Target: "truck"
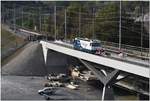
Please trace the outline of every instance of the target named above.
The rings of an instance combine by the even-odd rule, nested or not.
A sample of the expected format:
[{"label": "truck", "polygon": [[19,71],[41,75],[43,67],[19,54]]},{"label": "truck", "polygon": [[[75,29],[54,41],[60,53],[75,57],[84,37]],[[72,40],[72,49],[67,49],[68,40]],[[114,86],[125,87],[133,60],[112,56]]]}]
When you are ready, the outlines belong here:
[{"label": "truck", "polygon": [[90,53],[95,54],[102,50],[103,49],[100,41],[99,40],[95,40],[84,38],[75,38],[73,42],[73,45],[74,49],[86,52]]}]

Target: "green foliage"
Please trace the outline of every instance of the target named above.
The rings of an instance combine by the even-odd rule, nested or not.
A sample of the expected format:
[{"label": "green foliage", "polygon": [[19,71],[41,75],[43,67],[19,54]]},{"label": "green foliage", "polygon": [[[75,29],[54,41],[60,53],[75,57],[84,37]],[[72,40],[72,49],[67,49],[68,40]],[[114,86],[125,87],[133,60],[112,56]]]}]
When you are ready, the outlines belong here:
[{"label": "green foliage", "polygon": [[25,41],[23,39],[19,37],[14,35],[6,30],[4,30],[6,29],[2,27],[1,32],[1,38],[2,36],[1,40],[2,38],[1,43],[1,48],[2,52],[4,52],[11,48],[12,47],[17,45],[15,44],[21,44]]},{"label": "green foliage", "polygon": [[[47,32],[49,35],[54,36],[54,6],[57,6],[57,22],[56,29],[57,37],[61,37],[62,38],[64,37],[65,29],[65,7],[67,11],[67,37],[68,39],[72,39],[76,37],[82,37],[93,38],[95,35],[97,39],[102,40],[116,42],[118,42],[119,30],[119,9],[120,11],[119,5],[120,1],[77,1],[61,2],[53,1],[47,2],[49,1],[45,1],[40,3],[39,4],[38,6],[28,7],[24,8],[24,12],[31,13],[28,15],[29,14],[24,14],[23,26],[30,29],[34,30],[34,26],[37,26],[38,32],[40,27],[39,24],[39,15],[46,14],[51,14],[49,15],[43,15],[42,22],[42,26],[41,31],[43,32]],[[121,21],[122,27],[121,26],[122,39],[122,43],[127,44],[140,46],[141,27],[141,23],[135,21],[134,17],[138,17],[141,16],[141,7],[143,7],[144,13],[148,12],[149,2],[145,1],[122,1],[122,8],[121,10],[122,14],[121,18],[122,22]],[[146,32],[144,28],[143,35],[143,42],[145,46],[148,46],[148,37],[144,36],[148,36],[148,32]],[[79,33],[79,12],[81,12],[80,17],[81,21],[80,26],[81,24],[80,32],[82,33]],[[19,19],[16,21],[17,25],[22,25],[22,21],[23,20]],[[95,8],[95,18],[93,19],[93,13],[92,9]],[[12,11],[11,18],[13,18],[13,13]],[[11,3],[9,3],[9,6],[11,6]],[[94,24],[93,26],[93,21],[94,19]],[[38,8],[41,7],[41,10]],[[49,9],[44,9],[47,8]]]},{"label": "green foliage", "polygon": [[118,14],[118,10],[119,10],[117,5],[113,3],[114,4],[108,4],[108,5],[104,7],[96,13],[96,19],[97,17],[96,22],[96,26],[95,30],[97,34],[98,39],[104,40],[108,41],[112,36],[115,32],[117,35],[118,31],[118,27],[117,29],[118,25],[118,21],[119,21],[118,17],[119,19]]}]

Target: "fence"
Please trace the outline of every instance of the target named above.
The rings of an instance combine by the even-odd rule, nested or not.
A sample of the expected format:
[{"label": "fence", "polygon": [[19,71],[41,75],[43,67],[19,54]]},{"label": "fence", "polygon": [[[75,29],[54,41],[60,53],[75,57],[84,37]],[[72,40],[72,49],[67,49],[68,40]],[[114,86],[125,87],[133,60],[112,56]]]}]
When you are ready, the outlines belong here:
[{"label": "fence", "polygon": [[[139,57],[148,58],[150,56],[149,52],[149,48],[143,48],[135,46],[123,44],[121,44],[121,50],[125,52],[129,55],[138,56]],[[116,51],[116,52],[119,51],[119,44],[118,43],[103,41],[101,41],[105,48],[106,48]]]}]

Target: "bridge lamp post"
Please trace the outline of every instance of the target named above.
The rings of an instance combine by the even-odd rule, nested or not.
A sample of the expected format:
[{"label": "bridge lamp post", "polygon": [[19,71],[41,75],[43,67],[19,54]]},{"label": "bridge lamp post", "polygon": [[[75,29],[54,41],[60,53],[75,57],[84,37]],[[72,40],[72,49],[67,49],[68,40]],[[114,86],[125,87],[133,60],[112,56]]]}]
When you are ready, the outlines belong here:
[{"label": "bridge lamp post", "polygon": [[56,30],[56,6],[54,6],[54,29],[55,33],[54,31],[55,35],[55,41],[57,37]]},{"label": "bridge lamp post", "polygon": [[39,30],[41,33],[41,7],[39,7]]},{"label": "bridge lamp post", "polygon": [[67,13],[65,8],[65,42],[67,39],[67,26],[66,19]]},{"label": "bridge lamp post", "polygon": [[15,7],[16,7],[14,3],[14,12],[13,17],[14,15],[13,19],[13,23],[14,31],[16,31],[16,11]]},{"label": "bridge lamp post", "polygon": [[142,57],[142,53],[143,41],[143,18],[144,20],[143,13],[143,7],[141,2],[141,14],[142,12],[141,16],[142,14],[141,19],[141,41],[140,39],[141,43],[141,55]]},{"label": "bridge lamp post", "polygon": [[121,49],[121,0],[120,1],[120,15],[119,19],[120,17],[119,22],[119,49]]},{"label": "bridge lamp post", "polygon": [[94,30],[95,26],[95,8],[93,8],[93,40],[95,37],[95,28]]},{"label": "bridge lamp post", "polygon": [[22,22],[21,23],[23,29],[23,6],[21,9],[21,16]]},{"label": "bridge lamp post", "polygon": [[78,35],[80,38],[81,30],[81,8],[79,8],[79,22],[78,20],[79,24],[79,31]]}]

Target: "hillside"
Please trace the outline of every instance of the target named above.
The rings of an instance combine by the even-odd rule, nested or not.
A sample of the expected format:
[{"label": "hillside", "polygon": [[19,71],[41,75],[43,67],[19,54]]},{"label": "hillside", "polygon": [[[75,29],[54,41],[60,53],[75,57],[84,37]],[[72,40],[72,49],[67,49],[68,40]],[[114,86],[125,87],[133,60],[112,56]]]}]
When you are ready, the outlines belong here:
[{"label": "hillside", "polygon": [[[147,1],[122,1],[121,4],[121,17],[120,14],[120,2],[116,1],[61,1],[43,1],[21,2],[14,2],[8,1],[10,2],[2,2],[2,14],[3,16],[5,11],[6,13],[8,8],[11,9],[10,16],[4,17],[4,21],[13,18],[14,10],[14,6],[16,10],[16,16],[18,16],[22,15],[24,17],[18,17],[22,19],[16,19],[16,24],[22,27],[26,28],[46,34],[51,35],[49,36],[54,36],[55,30],[56,32],[58,40],[59,38],[64,39],[65,35],[65,9],[66,11],[66,29],[67,39],[71,39],[71,40],[76,37],[80,37],[95,38],[100,40],[113,42],[118,43],[119,41],[119,30],[120,16],[121,18],[121,31],[122,37],[121,35],[122,42],[120,43],[124,44],[142,47],[149,47],[149,32],[145,29],[149,27],[149,25],[143,26],[142,22],[136,22],[135,19],[139,18],[142,14],[146,14],[149,10],[149,2]],[[54,11],[54,6],[57,6],[56,11],[56,31],[55,28]],[[142,42],[140,41],[143,40]]]},{"label": "hillside", "polygon": [[23,38],[17,36],[12,33],[11,33],[8,31],[4,29],[6,28],[2,27],[1,30],[1,53],[2,57],[1,55],[3,61],[3,57],[4,58],[8,56],[18,48],[22,46],[25,42]]}]

